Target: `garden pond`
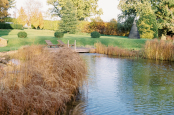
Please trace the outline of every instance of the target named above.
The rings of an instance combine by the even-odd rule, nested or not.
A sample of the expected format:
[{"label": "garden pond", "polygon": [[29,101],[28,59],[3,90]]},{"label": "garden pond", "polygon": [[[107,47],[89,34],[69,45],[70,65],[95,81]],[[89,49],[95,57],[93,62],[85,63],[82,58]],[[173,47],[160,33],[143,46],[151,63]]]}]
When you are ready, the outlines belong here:
[{"label": "garden pond", "polygon": [[88,70],[88,84],[84,85],[84,86],[81,90],[81,95],[79,107],[78,107],[80,112],[81,110],[83,114],[90,115],[135,115],[154,114],[169,115],[174,114],[174,62],[161,61],[141,59],[122,58],[114,57],[109,56],[101,54],[88,54],[84,53],[79,55],[85,60]]}]

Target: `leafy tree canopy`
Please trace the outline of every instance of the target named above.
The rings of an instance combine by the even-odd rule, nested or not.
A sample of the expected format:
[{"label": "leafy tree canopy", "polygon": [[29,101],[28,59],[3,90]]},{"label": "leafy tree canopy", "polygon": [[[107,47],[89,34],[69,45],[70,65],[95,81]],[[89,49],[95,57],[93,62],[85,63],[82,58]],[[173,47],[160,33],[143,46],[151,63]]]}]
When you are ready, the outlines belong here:
[{"label": "leafy tree canopy", "polygon": [[[148,23],[147,17],[149,18],[153,15],[154,15],[153,20],[151,23],[151,25],[154,21],[154,19],[156,19],[156,23],[157,27],[148,26],[148,28],[155,28],[162,30],[162,32],[161,33],[165,35],[170,31],[174,33],[174,0],[120,0],[118,8],[121,10],[122,10],[122,15],[119,17],[122,19],[127,20],[129,16],[130,17],[134,17],[136,16],[142,19],[143,15],[147,15],[143,18],[145,19],[143,20],[147,20],[142,23],[146,24]],[[144,18],[146,17],[146,19]],[[144,24],[140,24],[142,25]],[[149,23],[148,25],[150,25]],[[152,30],[154,29],[150,29]],[[147,25],[146,26],[147,28]]]},{"label": "leafy tree canopy", "polygon": [[[78,20],[83,20],[87,17],[90,17],[92,15],[101,15],[103,13],[102,10],[102,9],[97,10],[98,5],[97,4],[98,0],[70,0],[73,4],[73,5],[77,11],[77,15],[76,15]],[[66,5],[66,1],[64,0],[47,0],[47,3],[54,6],[52,7],[54,8],[50,9],[52,14],[55,15],[59,15],[57,16],[62,17],[61,12],[62,8]]]},{"label": "leafy tree canopy", "polygon": [[17,19],[18,23],[24,26],[27,22],[27,16],[22,6],[21,9],[19,11],[19,15]]}]

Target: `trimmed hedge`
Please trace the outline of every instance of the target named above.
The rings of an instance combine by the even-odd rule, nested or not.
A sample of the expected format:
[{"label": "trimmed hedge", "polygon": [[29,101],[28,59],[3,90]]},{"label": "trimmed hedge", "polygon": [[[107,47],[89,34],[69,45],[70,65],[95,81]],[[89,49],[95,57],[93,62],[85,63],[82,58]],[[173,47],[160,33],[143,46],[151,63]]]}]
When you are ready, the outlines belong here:
[{"label": "trimmed hedge", "polygon": [[91,34],[91,38],[100,38],[101,34],[99,32],[95,31],[94,30]]},{"label": "trimmed hedge", "polygon": [[0,29],[22,29],[24,27],[22,25],[18,24],[8,24],[0,23]]},{"label": "trimmed hedge", "polygon": [[4,22],[12,22],[14,24],[18,24],[17,19],[15,18],[6,17],[5,19],[4,17]]},{"label": "trimmed hedge", "polygon": [[60,32],[56,32],[55,31],[54,36],[58,38],[63,38],[64,34],[65,33]]},{"label": "trimmed hedge", "polygon": [[19,31],[21,32],[17,32],[19,33],[17,34],[19,38],[26,38],[27,37],[27,33],[24,31]]}]

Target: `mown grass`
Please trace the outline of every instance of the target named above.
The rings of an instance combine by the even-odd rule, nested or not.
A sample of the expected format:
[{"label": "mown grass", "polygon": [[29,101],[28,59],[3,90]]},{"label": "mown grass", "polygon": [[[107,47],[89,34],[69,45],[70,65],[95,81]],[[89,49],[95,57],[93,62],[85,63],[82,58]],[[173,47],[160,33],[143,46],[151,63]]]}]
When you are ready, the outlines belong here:
[{"label": "mown grass", "polygon": [[[121,48],[132,49],[137,50],[141,49],[147,40],[148,39],[128,39],[128,37],[116,36],[102,36],[99,38],[92,38],[91,39],[90,34],[84,33],[86,34],[66,34],[65,33],[64,38],[59,38],[65,43],[67,43],[69,39],[71,45],[72,44],[73,44],[76,39],[77,46],[94,46],[95,43],[100,42],[105,45],[108,46],[117,46]],[[0,30],[0,37],[7,39],[8,39],[8,46],[6,47],[2,47],[0,48],[0,52],[4,51],[8,51],[18,49],[22,46],[24,45],[39,44],[46,45],[45,41],[43,40],[52,40],[50,41],[54,44],[57,44],[57,38],[54,37],[54,31],[46,30],[40,30],[28,29],[23,30],[26,31],[28,35],[27,38],[19,38],[17,37],[17,33],[22,30]]]},{"label": "mown grass", "polygon": [[83,85],[86,80],[86,67],[84,62],[81,58],[77,53],[73,52],[69,49],[63,49],[58,52],[50,52],[43,50],[43,46],[38,45],[38,46],[25,47],[25,48],[19,50],[17,54],[16,54],[11,57],[18,59],[23,60],[20,66],[12,66],[14,67],[7,66],[6,68],[0,69],[0,114],[3,115],[59,115],[60,113],[64,113],[66,108],[66,104],[73,99],[75,95],[78,88]]}]

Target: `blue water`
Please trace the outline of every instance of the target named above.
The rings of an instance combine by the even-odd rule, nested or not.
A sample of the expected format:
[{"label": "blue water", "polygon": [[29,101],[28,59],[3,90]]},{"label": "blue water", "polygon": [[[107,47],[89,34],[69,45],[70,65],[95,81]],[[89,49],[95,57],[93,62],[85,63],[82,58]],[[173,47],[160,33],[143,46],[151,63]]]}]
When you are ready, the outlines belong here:
[{"label": "blue water", "polygon": [[80,54],[85,61],[88,68],[88,85],[85,85],[82,92],[82,100],[84,103],[83,114],[90,115],[170,115],[174,114],[174,62],[169,62],[140,59],[121,58],[115,57],[110,57],[105,55],[99,54]]}]

